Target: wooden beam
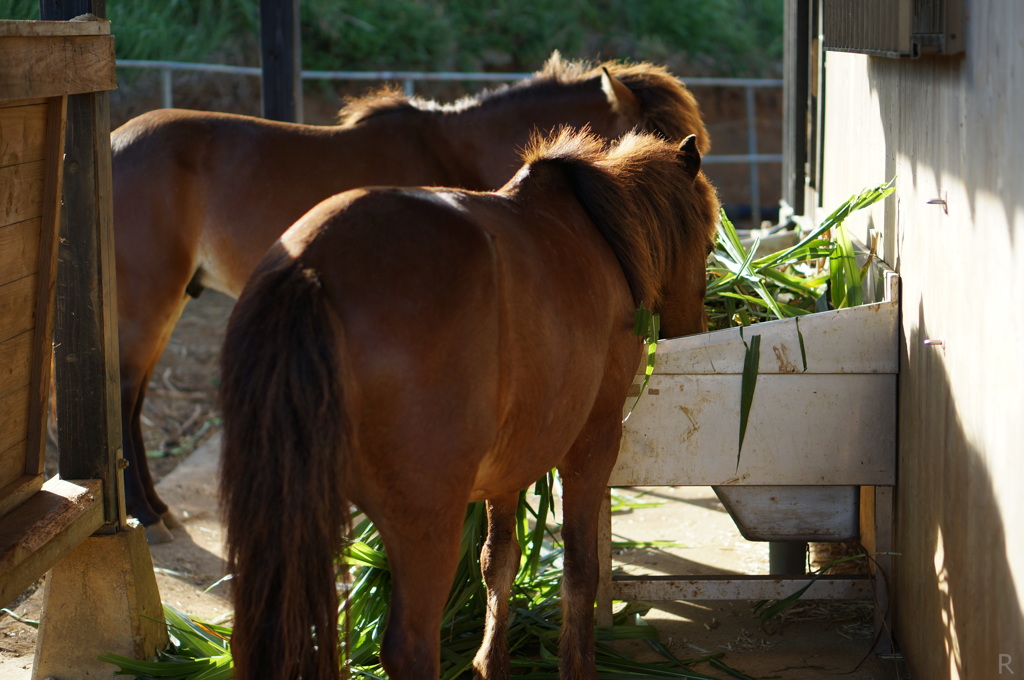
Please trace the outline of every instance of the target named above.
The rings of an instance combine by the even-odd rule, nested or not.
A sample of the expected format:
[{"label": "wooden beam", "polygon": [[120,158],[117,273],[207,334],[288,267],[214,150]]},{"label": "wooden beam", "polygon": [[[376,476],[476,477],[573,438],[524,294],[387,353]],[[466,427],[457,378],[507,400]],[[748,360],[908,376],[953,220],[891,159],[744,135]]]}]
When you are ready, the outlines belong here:
[{"label": "wooden beam", "polygon": [[101,481],[95,480],[72,482],[54,478],[44,484],[41,491],[4,517],[0,530],[0,606],[5,606],[18,596],[36,579],[97,529],[103,522]]},{"label": "wooden beam", "polygon": [[61,218],[67,102],[69,97],[52,97],[47,103],[45,141],[46,155],[37,262],[36,322],[31,361],[31,381],[32,391],[29,414],[28,451],[25,472],[29,475],[44,474],[47,426],[50,410],[50,392],[53,375],[53,314],[56,290],[58,237]]},{"label": "wooden beam", "polygon": [[837,599],[871,599],[872,583],[869,578],[862,576],[839,576],[781,578],[772,576],[723,575],[659,575],[655,576],[614,576],[611,583],[612,599],[628,601],[647,601],[668,600],[675,601],[740,600],[755,601],[765,599],[782,599],[813,582],[805,594],[806,599],[832,600]]},{"label": "wooden beam", "polygon": [[803,214],[808,140],[809,73],[810,69],[809,55],[811,38],[809,24],[810,10],[808,0],[785,0],[784,35],[784,69],[783,138],[782,197],[794,210],[796,214]]},{"label": "wooden beam", "polygon": [[47,99],[17,104],[8,102],[0,103],[0,129],[3,133],[0,137],[0,167],[45,159],[46,110]]},{"label": "wooden beam", "polygon": [[[54,330],[60,477],[67,479],[103,479],[105,531],[118,531],[125,523],[123,479],[119,469],[121,442],[114,247],[113,239],[109,102],[107,93],[87,93],[68,97],[64,171],[64,183],[56,291]],[[40,14],[43,19],[66,20],[89,12],[101,18],[106,14],[103,0],[41,0]]]},{"label": "wooden beam", "polygon": [[6,340],[34,328],[36,321],[34,317],[35,299],[37,291],[37,277],[36,273],[30,273],[11,282],[0,285],[0,331]]},{"label": "wooden beam", "polygon": [[42,201],[45,162],[40,160],[0,168],[0,186],[4,187],[7,198],[0,207],[0,225],[8,225],[40,216],[42,211]]},{"label": "wooden beam", "polygon": [[[0,413],[3,413],[3,428],[0,432],[0,451],[6,451],[17,448],[20,443],[27,441],[29,434],[29,402],[31,395],[30,385],[25,386],[0,396]],[[14,465],[17,469],[8,470],[4,476],[12,478],[16,478],[25,472],[26,458],[24,454],[19,458],[5,461],[5,465]]]},{"label": "wooden beam", "polygon": [[[39,492],[44,482],[42,474],[33,476],[23,475],[10,483],[0,487],[0,519],[20,506],[34,495]],[[12,450],[0,451],[0,460],[24,459],[26,444],[23,442]]]},{"label": "wooden beam", "polygon": [[55,96],[116,89],[116,78],[114,74],[114,37],[107,35],[91,35],[80,37],[59,37],[44,41],[34,37],[0,37],[0,62],[6,65],[0,71],[0,91],[5,99],[20,99],[43,96]]},{"label": "wooden beam", "polygon": [[44,37],[65,36],[74,37],[100,35],[110,35],[110,22],[96,21],[46,21],[24,20],[3,20],[0,24],[0,37],[16,36],[21,37]]},{"label": "wooden beam", "polygon": [[114,248],[113,243],[108,99],[105,94],[84,94],[69,98],[64,192],[55,311],[54,343],[56,356],[58,432],[61,477],[73,479],[100,479],[109,482],[105,502],[108,521],[119,526],[124,520],[123,496],[114,482],[121,479],[117,465],[121,441]]}]

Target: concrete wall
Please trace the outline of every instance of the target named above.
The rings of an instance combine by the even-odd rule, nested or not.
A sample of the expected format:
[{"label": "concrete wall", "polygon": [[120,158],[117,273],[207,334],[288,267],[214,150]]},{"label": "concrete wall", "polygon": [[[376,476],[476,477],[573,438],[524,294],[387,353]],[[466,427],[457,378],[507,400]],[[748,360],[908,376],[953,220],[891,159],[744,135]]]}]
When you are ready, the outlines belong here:
[{"label": "concrete wall", "polygon": [[827,52],[823,175],[820,216],[858,190],[897,176],[896,195],[856,221],[862,240],[876,232],[881,256],[902,275],[902,350],[899,386],[899,438],[896,577],[897,635],[914,678],[993,679],[1024,676],[1024,283],[1024,1],[978,0],[969,3],[965,57],[897,60]]}]

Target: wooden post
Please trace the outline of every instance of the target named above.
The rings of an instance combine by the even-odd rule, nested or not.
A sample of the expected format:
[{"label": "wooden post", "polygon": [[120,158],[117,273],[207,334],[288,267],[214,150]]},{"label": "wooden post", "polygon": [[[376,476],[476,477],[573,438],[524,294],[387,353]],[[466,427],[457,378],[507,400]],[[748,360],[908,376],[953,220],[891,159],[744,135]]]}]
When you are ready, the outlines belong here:
[{"label": "wooden post", "polygon": [[0,493],[0,599],[5,605],[105,522],[103,479],[87,479],[78,484],[56,478],[44,483],[45,428],[53,351],[52,321],[55,295],[57,250],[61,210],[67,100],[69,95],[113,89],[116,85],[113,38],[105,21],[62,22],[4,21],[0,23],[0,185],[0,377],[0,469],[4,481]]},{"label": "wooden post", "polygon": [[809,0],[785,0],[784,74],[785,72],[783,142],[782,197],[797,214],[804,214],[804,191],[806,176],[808,133],[807,119],[809,99]]},{"label": "wooden post", "polygon": [[101,18],[106,18],[105,10],[106,0],[40,0],[40,19],[44,21],[66,21],[81,15],[90,13]]},{"label": "wooden post", "polygon": [[263,118],[300,123],[302,119],[301,49],[299,29],[299,0],[260,0],[260,32],[262,79],[262,102]]},{"label": "wooden post", "polygon": [[892,651],[893,621],[892,605],[895,600],[892,590],[894,584],[893,559],[895,500],[893,486],[870,486],[861,488],[860,512],[861,544],[871,557],[869,567],[873,580],[875,606],[874,615],[876,631],[880,631],[873,650],[877,653],[888,653]]},{"label": "wooden post", "polygon": [[[60,479],[49,480],[35,496],[4,519],[18,516],[9,526],[25,529],[31,541],[15,536],[3,542],[14,546],[3,554],[23,558],[6,571],[20,577],[40,571],[63,554],[48,574],[32,678],[108,678],[113,668],[97,660],[97,655],[109,650],[137,658],[151,656],[168,642],[166,627],[160,622],[162,609],[143,528],[126,523],[120,453],[121,441],[109,109],[106,91],[114,86],[112,46],[105,63],[108,81],[101,92],[86,91],[67,97],[63,186],[54,317]],[[40,0],[40,17],[50,21],[63,21],[87,14],[104,17],[104,0]],[[37,551],[25,558],[26,547],[34,547]],[[65,480],[82,480],[81,486]]]},{"label": "wooden post", "polygon": [[[68,97],[63,198],[56,292],[54,332],[60,477],[67,479],[103,479],[105,525],[102,533],[114,533],[125,525],[123,478],[118,466],[122,460],[116,306],[116,293],[111,190],[109,102],[107,92],[78,94]],[[104,0],[41,0],[40,16],[47,20],[66,20],[89,12],[101,18],[105,13]]]},{"label": "wooden post", "polygon": [[86,539],[49,572],[44,588],[43,609],[36,646],[32,675],[32,680],[110,678],[115,668],[97,658],[100,654],[113,653],[137,659],[151,658],[168,643],[167,629],[163,622],[163,612],[144,529],[139,526],[111,535],[95,535]]}]

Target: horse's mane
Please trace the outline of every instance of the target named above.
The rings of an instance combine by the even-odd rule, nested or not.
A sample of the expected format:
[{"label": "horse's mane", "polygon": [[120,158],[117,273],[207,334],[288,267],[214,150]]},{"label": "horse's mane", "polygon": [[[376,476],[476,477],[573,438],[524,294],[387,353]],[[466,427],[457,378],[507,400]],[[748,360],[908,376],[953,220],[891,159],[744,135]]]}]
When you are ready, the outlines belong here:
[{"label": "horse's mane", "polygon": [[525,177],[529,177],[531,167],[559,167],[573,188],[578,199],[607,240],[619,260],[636,302],[654,307],[661,299],[661,276],[672,263],[690,256],[701,262],[714,242],[719,203],[714,189],[701,171],[691,183],[683,170],[678,145],[650,133],[630,132],[612,145],[586,131],[580,133],[564,128],[547,139],[535,137],[524,153]]},{"label": "horse's mane", "polygon": [[346,126],[353,125],[375,116],[388,113],[403,111],[420,111],[423,107],[416,105],[421,101],[417,98],[409,99],[396,84],[388,84],[372,90],[365,94],[346,98],[344,104],[338,113],[338,121],[340,125]]},{"label": "horse's mane", "polygon": [[337,117],[341,125],[353,125],[369,118],[390,113],[419,111],[426,112],[459,113],[489,106],[536,98],[550,97],[555,92],[565,92],[573,86],[585,87],[592,81],[600,78],[604,68],[628,87],[641,102],[642,120],[636,122],[641,127],[658,132],[667,139],[678,141],[695,133],[701,153],[706,153],[710,145],[709,137],[700,116],[699,106],[691,93],[666,68],[648,63],[632,63],[611,61],[600,64],[581,60],[565,61],[556,50],[541,69],[529,78],[463,98],[452,103],[444,104],[417,97],[407,97],[396,85],[387,85],[360,96],[347,99]]},{"label": "horse's mane", "polygon": [[665,139],[678,142],[692,134],[696,135],[698,148],[702,156],[710,150],[711,141],[700,114],[700,108],[693,94],[673,75],[664,67],[647,63],[632,64],[619,62],[612,62],[605,65],[611,74],[625,84],[640,99],[642,120],[637,123],[640,128],[659,132]]}]

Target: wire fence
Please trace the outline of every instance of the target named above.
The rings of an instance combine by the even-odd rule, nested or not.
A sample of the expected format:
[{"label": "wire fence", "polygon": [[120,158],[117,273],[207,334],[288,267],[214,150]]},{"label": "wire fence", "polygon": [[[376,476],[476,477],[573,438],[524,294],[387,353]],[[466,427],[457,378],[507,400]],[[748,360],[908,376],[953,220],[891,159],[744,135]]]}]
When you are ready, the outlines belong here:
[{"label": "wire fence", "polygon": [[[759,153],[755,90],[762,88],[782,89],[784,81],[780,79],[724,78],[695,77],[684,79],[687,87],[720,87],[741,88],[744,93],[747,149],[745,154],[710,154],[703,159],[704,164],[744,164],[748,166],[748,177],[750,195],[751,221],[756,228],[761,222],[761,195],[759,166],[763,164],[782,164],[783,155]],[[443,81],[454,82],[492,82],[515,81],[530,77],[532,73],[439,72],[382,71],[301,71],[302,81],[386,81],[401,82],[406,95],[413,96],[417,82]],[[165,61],[117,60],[118,68],[157,70],[160,74],[162,107],[171,109],[174,105],[173,74],[177,72],[213,73],[257,77],[262,75],[261,68],[224,65]]]}]

